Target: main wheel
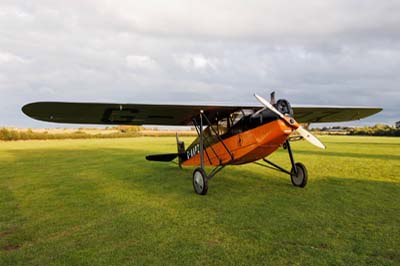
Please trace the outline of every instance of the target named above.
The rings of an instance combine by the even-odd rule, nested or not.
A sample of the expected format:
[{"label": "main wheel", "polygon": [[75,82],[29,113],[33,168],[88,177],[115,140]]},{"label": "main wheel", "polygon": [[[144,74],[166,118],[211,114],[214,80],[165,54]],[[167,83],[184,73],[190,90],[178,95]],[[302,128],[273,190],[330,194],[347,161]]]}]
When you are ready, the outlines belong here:
[{"label": "main wheel", "polygon": [[208,178],[205,172],[202,168],[196,168],[193,173],[193,187],[196,193],[200,195],[206,195],[208,190]]},{"label": "main wheel", "polygon": [[302,188],[306,186],[308,179],[308,175],[306,167],[301,163],[295,163],[295,165],[297,172],[297,176],[294,169],[295,168],[292,168],[291,173],[291,181],[294,186],[298,187],[302,187]]}]

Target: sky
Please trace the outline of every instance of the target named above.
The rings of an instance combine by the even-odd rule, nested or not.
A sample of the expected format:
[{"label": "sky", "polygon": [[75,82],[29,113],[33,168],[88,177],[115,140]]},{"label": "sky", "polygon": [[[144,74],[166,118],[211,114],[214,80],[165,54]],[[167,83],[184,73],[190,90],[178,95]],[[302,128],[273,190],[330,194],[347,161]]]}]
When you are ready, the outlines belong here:
[{"label": "sky", "polygon": [[69,1],[44,0],[40,1],[0,0],[0,126],[33,127],[61,126],[32,120],[21,113],[21,107],[28,102],[45,101],[115,102],[121,103],[236,104],[259,104],[253,96],[255,92],[269,98],[270,91],[276,91],[277,98],[285,98],[293,104],[376,106],[384,108],[383,112],[353,125],[384,123],[392,124],[400,119],[400,1],[352,0],[310,0],[306,1],[286,0],[239,1],[233,0],[171,0],[121,1],[115,0]]}]

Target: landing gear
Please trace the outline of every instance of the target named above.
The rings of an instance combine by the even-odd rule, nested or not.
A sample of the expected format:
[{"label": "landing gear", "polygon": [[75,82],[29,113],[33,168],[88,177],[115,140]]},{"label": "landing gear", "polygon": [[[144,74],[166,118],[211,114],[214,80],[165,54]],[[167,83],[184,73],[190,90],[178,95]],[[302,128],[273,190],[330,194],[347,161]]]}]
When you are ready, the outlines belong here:
[{"label": "landing gear", "polygon": [[301,163],[295,163],[295,168],[292,168],[291,173],[291,181],[294,186],[298,187],[302,187],[302,188],[306,186],[308,179],[308,175],[306,167]]},{"label": "landing gear", "polygon": [[[199,124],[196,119],[193,119],[193,123],[197,132],[199,136],[199,144],[200,163],[200,167],[196,168],[193,174],[193,187],[196,194],[202,195],[206,195],[208,190],[208,181],[216,175],[220,171],[225,167],[215,150],[212,147],[212,143],[209,142],[208,138],[205,138],[203,128],[204,124],[203,121],[203,117],[206,121],[206,125],[210,125],[212,124],[201,109],[199,119]],[[210,164],[211,164],[210,156],[205,148],[205,142],[207,145],[219,160],[220,163],[207,175],[205,168],[205,159],[204,154],[206,156]],[[234,160],[233,155],[226,145],[217,131],[211,126],[210,129],[215,135],[215,136],[230,156],[232,161]]]},{"label": "landing gear", "polygon": [[290,143],[288,140],[284,143],[283,147],[288,150],[289,156],[291,162],[292,168],[290,172],[289,171],[274,163],[270,161],[265,158],[262,160],[272,166],[270,166],[258,163],[256,163],[256,164],[269,168],[282,172],[286,173],[286,174],[290,175],[292,184],[296,187],[300,187],[303,188],[306,186],[308,179],[308,175],[306,167],[301,163],[295,163],[295,162],[291,149]]},{"label": "landing gear", "polygon": [[193,187],[195,192],[200,195],[206,195],[208,190],[208,178],[206,173],[203,169],[199,167],[198,169],[197,167],[193,173]]}]

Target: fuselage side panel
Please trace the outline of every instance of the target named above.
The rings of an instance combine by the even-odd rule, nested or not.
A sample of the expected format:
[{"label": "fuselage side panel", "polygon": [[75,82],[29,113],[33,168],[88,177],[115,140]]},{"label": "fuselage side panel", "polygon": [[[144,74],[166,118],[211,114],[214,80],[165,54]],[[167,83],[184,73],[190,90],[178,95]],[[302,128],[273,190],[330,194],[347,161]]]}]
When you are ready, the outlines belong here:
[{"label": "fuselage side panel", "polygon": [[[276,120],[232,136],[222,140],[227,148],[219,141],[205,149],[204,161],[205,165],[214,166],[228,164],[242,164],[255,161],[264,158],[279,148],[293,131],[291,127],[287,126],[283,120]],[[200,160],[199,147],[193,146],[192,151],[187,151],[187,159],[182,164],[183,166],[198,165],[200,164]],[[227,150],[228,149],[233,155],[233,161]]]}]

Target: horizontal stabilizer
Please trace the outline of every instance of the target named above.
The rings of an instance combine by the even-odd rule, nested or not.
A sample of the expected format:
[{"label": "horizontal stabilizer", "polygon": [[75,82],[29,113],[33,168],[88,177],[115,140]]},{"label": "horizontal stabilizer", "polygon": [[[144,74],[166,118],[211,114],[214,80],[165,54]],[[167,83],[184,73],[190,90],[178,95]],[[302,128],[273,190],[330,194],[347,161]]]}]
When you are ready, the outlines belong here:
[{"label": "horizontal stabilizer", "polygon": [[166,162],[171,161],[178,157],[181,154],[176,153],[173,153],[169,154],[164,154],[150,155],[146,156],[146,159],[150,161],[161,161]]}]

